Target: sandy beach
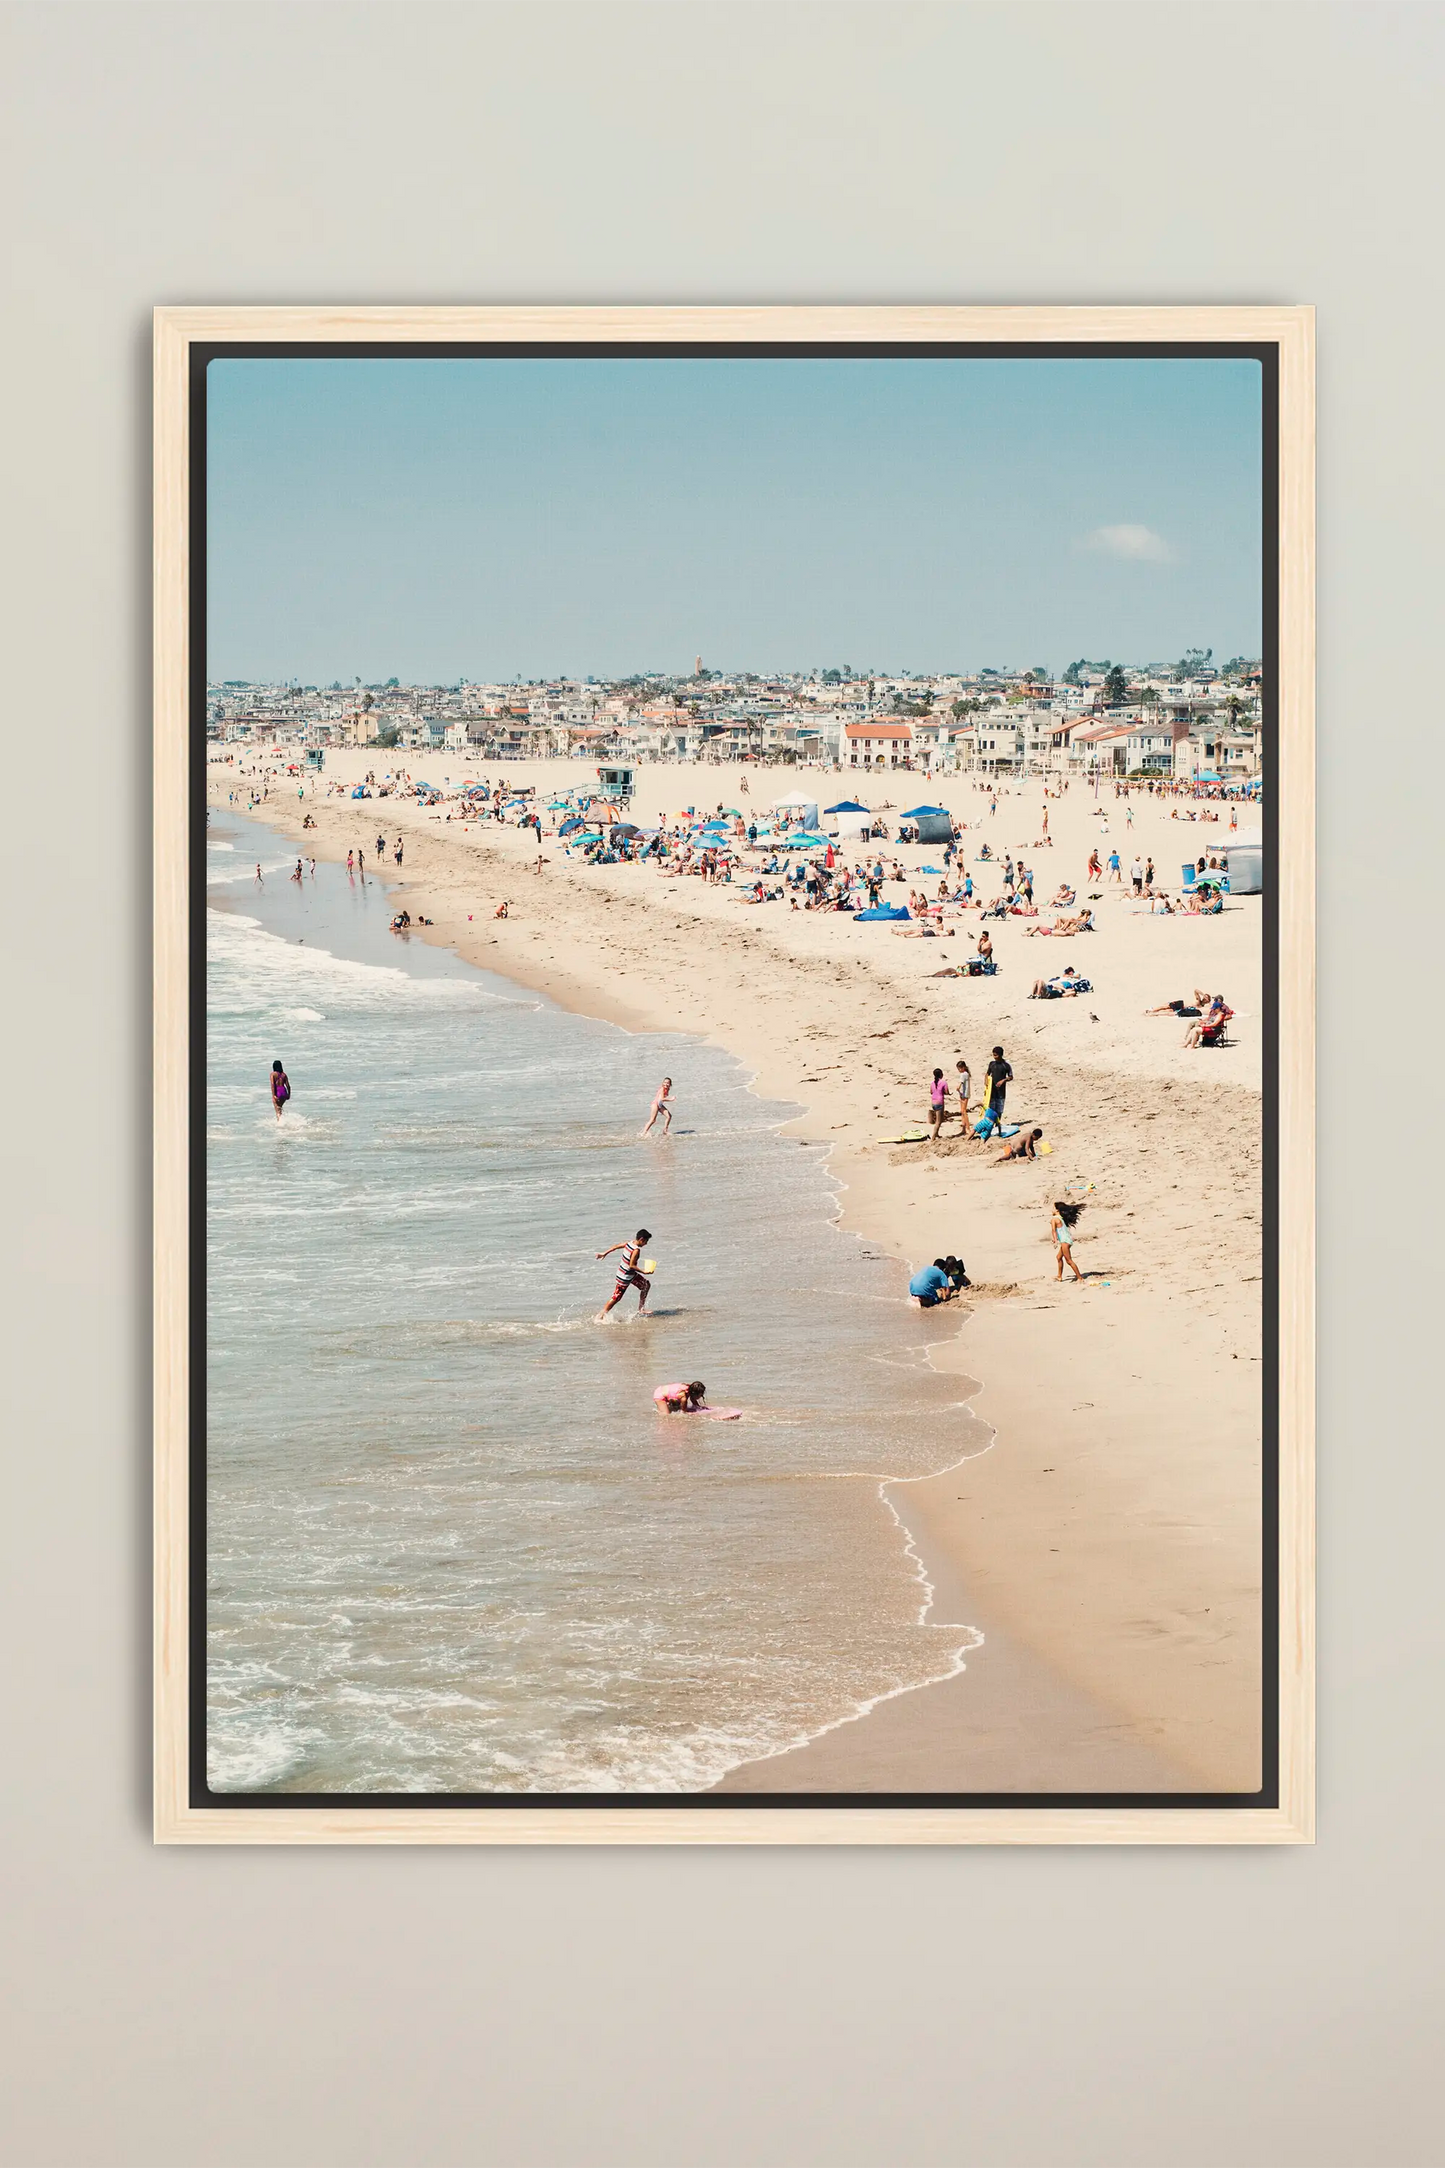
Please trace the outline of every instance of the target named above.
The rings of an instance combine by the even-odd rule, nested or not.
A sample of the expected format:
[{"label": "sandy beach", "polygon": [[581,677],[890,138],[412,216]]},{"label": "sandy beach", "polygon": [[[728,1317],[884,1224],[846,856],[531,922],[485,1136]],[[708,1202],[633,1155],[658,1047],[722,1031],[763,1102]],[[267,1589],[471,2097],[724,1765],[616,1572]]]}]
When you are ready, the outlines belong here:
[{"label": "sandy beach", "polygon": [[[741,887],[662,877],[650,866],[570,861],[554,836],[537,843],[505,824],[465,822],[409,797],[357,801],[327,793],[392,763],[452,783],[503,774],[509,785],[578,789],[594,772],[581,762],[473,764],[375,750],[331,754],[302,801],[294,779],[276,778],[258,812],[318,859],[366,846],[369,861],[431,938],[566,1005],[634,1028],[694,1031],[725,1046],[753,1071],[760,1090],[805,1108],[795,1133],[830,1145],[845,1225],[912,1267],[953,1251],[965,1259],[975,1291],[958,1306],[958,1332],[932,1355],[996,1434],[990,1449],[944,1474],[889,1486],[890,1503],[909,1530],[939,1603],[985,1635],[962,1676],[885,1701],[854,1722],[725,1779],[726,1790],[1249,1792],[1260,1783],[1261,905],[1258,896],[1231,900],[1222,917],[1162,918],[1137,905],[1126,883],[1083,882],[1090,847],[1154,857],[1158,880],[1177,893],[1181,861],[1228,840],[1228,811],[1219,825],[1170,820],[1183,801],[1133,796],[1134,826],[1108,794],[1099,803],[1081,785],[1047,802],[1051,843],[1040,849],[1043,786],[1036,779],[1000,791],[996,815],[970,778],[871,777],[858,790],[896,832],[897,811],[922,799],[947,805],[967,828],[961,852],[985,898],[998,882],[974,862],[984,842],[1025,857],[1042,907],[1039,918],[992,924],[999,974],[991,979],[935,975],[972,953],[970,912],[952,938],[903,939],[888,925],[744,902]],[[1032,1164],[997,1166],[998,1149],[960,1140],[900,1145],[899,1132],[923,1123],[932,1069],[967,1057],[978,1089],[990,1048],[1000,1042],[1013,1066],[1009,1119],[1043,1127],[1052,1155]],[[632,817],[647,826],[693,805],[763,810],[777,795],[814,786],[822,804],[853,794],[857,776],[791,771],[660,765],[638,769]],[[1196,1052],[1177,1017],[1143,1012],[1199,988],[1223,992],[1234,1011],[1231,1046]],[[1050,924],[1047,899],[1063,877],[1094,893],[1097,932],[1073,939],[1029,939],[1024,927]],[[1085,1200],[1074,1252],[1086,1278],[1057,1284],[1048,1218],[1061,1195]],[[207,768],[210,803],[248,804],[247,784],[279,756],[243,753]],[[1094,990],[1076,1000],[1031,1002],[1030,987],[1070,963]],[[941,846],[881,848],[931,892]],[[401,870],[373,853],[377,834],[406,839]]]}]

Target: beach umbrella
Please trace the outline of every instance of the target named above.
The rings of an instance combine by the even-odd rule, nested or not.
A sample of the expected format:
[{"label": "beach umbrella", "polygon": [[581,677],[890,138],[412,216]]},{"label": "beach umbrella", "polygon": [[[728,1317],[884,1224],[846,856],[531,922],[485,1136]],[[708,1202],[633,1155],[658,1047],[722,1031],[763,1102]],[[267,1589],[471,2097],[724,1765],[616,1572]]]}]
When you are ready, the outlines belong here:
[{"label": "beach umbrella", "polygon": [[560,825],[558,831],[559,836],[564,836],[572,832],[583,829],[586,824],[580,816],[575,816]]},{"label": "beach umbrella", "polygon": [[638,835],[641,831],[635,824],[627,823],[616,823],[612,826],[611,833],[614,838],[620,836],[629,837]]}]

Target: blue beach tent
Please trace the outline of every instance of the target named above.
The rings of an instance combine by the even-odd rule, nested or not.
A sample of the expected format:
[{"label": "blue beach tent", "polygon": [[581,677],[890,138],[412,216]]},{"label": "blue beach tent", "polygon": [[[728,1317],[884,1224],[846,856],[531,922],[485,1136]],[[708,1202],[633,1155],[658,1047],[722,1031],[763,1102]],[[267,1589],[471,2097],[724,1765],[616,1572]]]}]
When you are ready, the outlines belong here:
[{"label": "blue beach tent", "polygon": [[911,916],[906,906],[884,905],[858,911],[855,915],[856,921],[907,921]]},{"label": "blue beach tent", "polygon": [[870,811],[867,807],[856,801],[844,801],[824,809],[826,815],[830,816],[841,813],[860,813]]}]

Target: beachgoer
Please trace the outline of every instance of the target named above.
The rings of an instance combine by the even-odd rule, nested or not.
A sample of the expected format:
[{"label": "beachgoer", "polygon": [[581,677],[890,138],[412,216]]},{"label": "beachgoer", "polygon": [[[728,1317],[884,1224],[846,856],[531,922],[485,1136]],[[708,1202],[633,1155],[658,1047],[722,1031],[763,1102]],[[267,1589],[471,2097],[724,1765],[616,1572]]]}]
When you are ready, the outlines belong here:
[{"label": "beachgoer", "polygon": [[925,1309],[954,1298],[958,1291],[949,1273],[945,1259],[935,1259],[932,1264],[921,1269],[912,1276],[909,1283],[909,1297]]},{"label": "beachgoer", "polygon": [[1036,1155],[1036,1145],[1043,1138],[1044,1132],[1040,1127],[1027,1132],[1023,1132],[1007,1143],[1003,1152],[993,1164],[998,1165],[1015,1160],[1034,1159]]},{"label": "beachgoer", "polygon": [[1204,1045],[1206,1033],[1221,1034],[1225,1024],[1233,1015],[1220,993],[1213,997],[1207,1010],[1188,1028],[1183,1044],[1185,1048],[1198,1049]]},{"label": "beachgoer", "polygon": [[1117,850],[1111,850],[1107,862],[1109,878],[1122,885],[1122,876],[1120,855]]},{"label": "beachgoer", "polygon": [[276,1120],[280,1122],[284,1108],[291,1095],[289,1080],[280,1059],[273,1060],[270,1081],[270,1089]]},{"label": "beachgoer", "polygon": [[595,1320],[601,1322],[616,1304],[621,1301],[630,1287],[635,1289],[639,1296],[638,1316],[643,1315],[651,1289],[650,1279],[639,1269],[643,1249],[652,1236],[646,1228],[638,1230],[634,1240],[620,1242],[597,1254],[598,1261],[621,1251],[622,1259],[612,1294]]},{"label": "beachgoer", "polygon": [[1072,1255],[1071,1246],[1072,1231],[1085,1208],[1084,1204],[1055,1200],[1051,1220],[1051,1231],[1055,1245],[1057,1262],[1056,1279],[1062,1281],[1065,1263],[1072,1269],[1075,1282],[1083,1277]]},{"label": "beachgoer", "polygon": [[1144,868],[1140,859],[1136,856],[1130,866],[1130,880],[1136,897],[1141,896],[1144,882]]},{"label": "beachgoer", "polygon": [[1005,1058],[1002,1046],[996,1046],[992,1049],[992,1058],[986,1067],[985,1110],[996,1124],[1002,1121],[1008,1085],[1013,1079],[1013,1071]]},{"label": "beachgoer", "polygon": [[960,1058],[956,1063],[957,1078],[955,1087],[958,1103],[958,1113],[962,1132],[966,1135],[968,1107],[971,1088],[971,1075],[966,1059]]},{"label": "beachgoer", "polygon": [[657,1387],[652,1396],[661,1411],[670,1414],[691,1413],[704,1407],[706,1387],[702,1381],[677,1382]]},{"label": "beachgoer", "polygon": [[931,1140],[937,1142],[947,1111],[947,1088],[942,1069],[935,1067],[930,1088],[930,1101],[928,1123]]},{"label": "beachgoer", "polygon": [[640,1135],[646,1137],[660,1118],[664,1121],[664,1135],[670,1131],[672,1120],[672,1110],[668,1103],[672,1082],[671,1077],[665,1077],[652,1102],[649,1119]]}]

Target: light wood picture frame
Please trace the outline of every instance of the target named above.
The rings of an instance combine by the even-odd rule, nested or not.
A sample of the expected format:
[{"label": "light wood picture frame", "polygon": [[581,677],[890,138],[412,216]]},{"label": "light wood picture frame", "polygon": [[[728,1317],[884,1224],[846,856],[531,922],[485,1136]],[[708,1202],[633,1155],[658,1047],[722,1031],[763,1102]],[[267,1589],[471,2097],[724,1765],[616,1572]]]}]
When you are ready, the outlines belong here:
[{"label": "light wood picture frame", "polygon": [[[579,1844],[1186,1844],[1314,1841],[1314,973],[1315,420],[1313,310],[1294,305],[1169,307],[159,307],[154,322],[154,1834],[157,1843]],[[192,1116],[193,1081],[205,1062],[192,885],[206,821],[196,790],[196,742],[204,723],[204,657],[198,656],[197,525],[204,508],[203,450],[191,433],[198,375],[217,352],[492,349],[522,352],[957,354],[1211,352],[1260,359],[1267,383],[1265,673],[1267,911],[1273,912],[1273,1014],[1266,1017],[1272,1108],[1264,1141],[1266,1246],[1265,1401],[1273,1415],[1261,1507],[1264,1553],[1263,1783],[1247,1798],[1006,1798],[910,1797],[902,1804],[813,1794],[684,1794],[671,1803],[587,1794],[530,1805],[524,1793],[489,1800],[232,1798],[207,1792],[194,1723],[203,1622],[195,1609],[206,1513],[193,1458],[206,1393],[196,1312],[195,1203],[206,1155]]]}]

